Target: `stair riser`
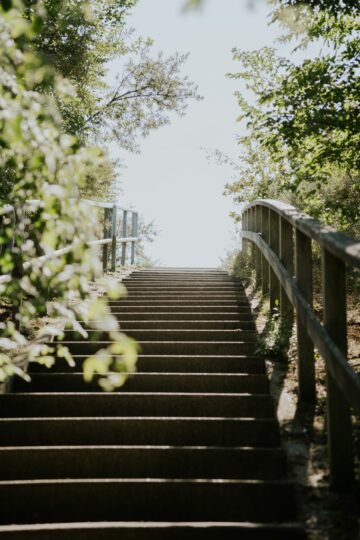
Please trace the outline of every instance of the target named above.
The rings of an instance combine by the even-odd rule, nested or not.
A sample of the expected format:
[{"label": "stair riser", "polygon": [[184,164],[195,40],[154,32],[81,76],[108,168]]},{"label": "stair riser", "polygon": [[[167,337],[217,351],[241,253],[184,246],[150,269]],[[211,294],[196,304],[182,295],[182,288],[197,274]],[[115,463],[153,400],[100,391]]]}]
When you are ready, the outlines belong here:
[{"label": "stair riser", "polygon": [[129,525],[118,523],[112,524],[107,522],[103,524],[91,525],[89,523],[61,525],[50,529],[40,529],[41,525],[34,527],[31,531],[30,526],[16,529],[9,531],[4,527],[0,527],[1,540],[127,540],[219,540],[219,538],[226,540],[306,540],[303,530],[291,524],[287,525],[277,524],[256,525],[244,523],[236,524],[228,524],[192,523],[184,525],[166,524],[160,525],[137,523]]},{"label": "stair riser", "polygon": [[137,275],[133,274],[130,276],[124,277],[125,280],[129,280],[133,281],[138,280],[144,280],[148,281],[153,279],[156,280],[160,280],[164,279],[172,281],[181,281],[186,280],[199,281],[204,280],[217,281],[221,281],[233,283],[242,283],[242,280],[234,280],[225,274],[207,273],[182,273],[178,272],[170,273],[163,272],[161,273],[155,273],[139,274]]},{"label": "stair riser", "polygon": [[142,300],[149,301],[159,300],[170,301],[175,304],[180,301],[184,302],[186,301],[197,302],[200,304],[203,302],[224,302],[224,300],[234,302],[240,305],[248,305],[248,301],[246,299],[235,294],[228,293],[218,294],[220,293],[212,294],[208,293],[204,294],[196,294],[186,293],[182,294],[156,293],[151,294],[147,293],[130,292],[126,297],[123,297],[114,302],[110,300],[110,304],[119,303],[126,301],[138,301]]},{"label": "stair riser", "polygon": [[194,330],[244,330],[254,330],[254,324],[250,323],[240,323],[240,321],[224,321],[179,321],[176,320],[172,321],[129,321],[123,322],[121,327],[124,331],[136,329],[142,329],[169,330],[173,329]]},{"label": "stair riser", "polygon": [[261,450],[210,449],[198,449],[133,447],[117,448],[75,447],[43,448],[13,450],[0,449],[0,480],[52,479],[73,478],[208,478],[279,480],[286,476],[286,461],[282,451],[269,449]]},{"label": "stair riser", "polygon": [[[263,375],[244,375],[238,376],[234,374],[221,376],[215,375],[164,375],[160,373],[152,375],[136,374],[129,377],[119,391],[136,392],[198,392],[209,393],[213,392],[224,393],[265,393],[269,391],[268,379]],[[30,383],[18,378],[13,382],[13,392],[78,392],[101,391],[97,377],[90,383],[84,382],[83,373],[77,374],[32,374]]]},{"label": "stair riser", "polygon": [[0,408],[3,416],[8,418],[21,417],[57,417],[60,412],[62,417],[81,416],[98,416],[103,417],[128,416],[135,417],[160,417],[164,416],[177,417],[233,417],[272,418],[274,414],[273,403],[268,395],[229,395],[155,394],[96,393],[92,394],[59,394],[52,393],[48,394],[15,394],[0,395]]},{"label": "stair riser", "polygon": [[249,319],[252,317],[250,309],[246,307],[227,305],[219,306],[217,304],[213,305],[205,305],[201,306],[197,305],[160,305],[125,305],[121,303],[117,306],[112,306],[112,312],[121,314],[124,313],[143,313],[141,314],[150,313],[201,313],[205,314],[212,313],[218,313],[231,314],[231,316],[246,315]]},{"label": "stair riser", "polygon": [[[253,354],[255,349],[255,342],[203,342],[171,341],[167,342],[155,341],[141,341],[139,344],[140,350],[143,354],[160,355],[172,354],[211,355],[232,355]],[[68,347],[71,352],[75,354],[93,354],[101,348],[106,347],[112,342],[69,342],[63,341],[64,345]]]},{"label": "stair riser", "polygon": [[16,522],[29,523],[33,522],[37,523],[60,520],[67,521],[85,521],[91,516],[93,521],[131,520],[198,521],[215,520],[275,522],[280,519],[291,519],[295,517],[293,512],[294,496],[292,489],[287,484],[275,483],[218,483],[130,481],[111,481],[103,482],[99,481],[83,482],[12,484],[0,484],[0,500],[6,500],[6,505],[0,517],[1,522],[5,524]]},{"label": "stair riser", "polygon": [[[253,357],[236,357],[188,356],[143,356],[139,355],[137,362],[137,367],[140,372],[170,372],[177,373],[181,372],[210,373],[255,373],[264,374],[265,368],[263,360]],[[67,371],[65,372],[78,371],[82,368],[82,364],[86,356],[75,356],[75,368],[71,368],[64,360],[58,359],[55,365],[49,369],[35,362],[30,364],[30,372],[56,372]]]},{"label": "stair riser", "polygon": [[127,290],[135,293],[140,292],[140,293],[161,294],[169,294],[173,295],[178,294],[218,294],[222,293],[229,294],[233,294],[246,300],[247,297],[244,291],[243,287],[238,287],[237,285],[213,283],[200,284],[184,283],[167,283],[162,280],[158,283],[152,283],[146,282],[142,283],[126,282],[121,282],[125,286]]},{"label": "stair riser", "polygon": [[278,427],[276,422],[271,420],[235,420],[225,419],[221,420],[205,419],[138,419],[134,418],[126,419],[98,418],[87,419],[42,419],[0,420],[0,446],[23,446],[60,445],[130,445],[223,446],[227,447],[240,446],[275,447],[279,445],[280,440]]},{"label": "stair riser", "polygon": [[237,309],[243,312],[252,313],[247,303],[242,304],[231,300],[221,300],[223,301],[215,300],[200,301],[194,300],[145,300],[139,299],[141,300],[125,300],[109,302],[111,309],[115,311],[119,308],[135,307],[139,306],[143,307],[160,306],[170,306],[171,308],[184,307],[204,308],[216,304],[217,307],[225,307],[229,306],[233,309]]},{"label": "stair riser", "polygon": [[127,313],[125,312],[113,312],[113,314],[120,322],[130,320],[141,321],[145,322],[150,320],[164,321],[168,323],[174,320],[191,321],[207,320],[212,321],[212,320],[217,321],[222,319],[226,320],[233,319],[237,319],[242,328],[245,328],[244,325],[251,325],[252,328],[255,328],[253,316],[249,314],[242,314],[236,311],[219,313],[217,312],[180,312],[176,311],[172,312],[165,311],[155,311],[151,310],[144,313],[137,311]]},{"label": "stair riser", "polygon": [[[126,325],[122,325],[121,331],[139,341],[252,341],[256,341],[256,336],[255,332],[239,330],[203,330],[199,329],[193,330],[183,330],[177,329],[169,330],[165,329],[161,330],[145,329],[129,329]],[[88,331],[88,341],[97,341],[108,340],[108,333],[101,333],[92,331]],[[71,341],[85,341],[78,332],[65,331],[65,339]]]}]

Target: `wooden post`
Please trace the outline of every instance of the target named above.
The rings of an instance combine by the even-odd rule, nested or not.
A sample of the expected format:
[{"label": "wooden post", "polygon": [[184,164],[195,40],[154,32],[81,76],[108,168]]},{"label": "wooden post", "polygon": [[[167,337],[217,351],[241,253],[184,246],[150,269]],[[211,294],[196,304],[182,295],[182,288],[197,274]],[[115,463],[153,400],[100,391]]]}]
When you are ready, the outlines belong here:
[{"label": "wooden post", "polygon": [[[131,236],[133,237],[137,237],[138,235],[138,215],[136,212],[132,212],[132,229]],[[135,261],[135,247],[136,243],[134,240],[131,244],[131,265],[133,265]]]},{"label": "wooden post", "polygon": [[[249,231],[254,232],[255,230],[255,209],[256,208],[252,207],[249,210]],[[251,260],[252,266],[255,270],[256,272],[256,247],[252,241],[251,244]]]},{"label": "wooden post", "polygon": [[[246,229],[247,231],[251,231],[251,209],[248,209],[246,212]],[[248,240],[246,240],[247,255],[250,256],[251,252],[251,248],[252,242],[251,242]]]},{"label": "wooden post", "polygon": [[[327,430],[331,485],[334,489],[341,490],[351,489],[354,482],[354,468],[352,440],[352,426],[350,409],[346,397],[340,390],[327,367]],[[324,302],[324,324],[330,336],[341,351],[347,356],[347,329],[346,306],[346,284],[345,263],[323,249],[322,254],[322,271]]]},{"label": "wooden post", "polygon": [[[241,217],[241,227],[242,231],[244,231],[248,230],[248,214],[247,210],[246,210],[242,212]],[[245,255],[247,251],[247,240],[243,238],[241,240],[241,250]]]},{"label": "wooden post", "polygon": [[[127,238],[127,214],[128,214],[126,210],[123,210],[122,229],[122,236],[123,238]],[[127,244],[126,242],[122,242],[122,246],[121,265],[125,267],[126,259],[126,250]]]},{"label": "wooden post", "polygon": [[[261,216],[261,232],[263,240],[269,245],[269,210],[266,206],[262,206],[258,208],[260,208]],[[262,255],[261,260],[261,265],[262,273],[261,271],[262,292],[265,296],[269,291],[269,283],[270,279],[269,276],[270,268],[269,264],[264,255]]]},{"label": "wooden post", "polygon": [[[262,257],[260,249],[256,245],[255,250],[255,258],[256,280],[256,288],[259,288],[261,284],[262,266]],[[255,213],[254,232],[261,234],[261,206],[255,206]]]},{"label": "wooden post", "polygon": [[[270,210],[268,217],[269,223],[270,238],[269,241],[270,246],[274,253],[279,256],[279,220],[280,218],[277,212]],[[279,307],[280,301],[280,287],[279,280],[274,272],[270,267],[270,309],[273,314],[276,307]]]},{"label": "wooden post", "polygon": [[[305,328],[297,317],[297,338],[298,360],[299,404],[313,404],[316,398],[315,379],[315,371],[314,348],[313,344]],[[313,303],[312,266],[312,258],[311,239],[296,228],[295,237],[295,271],[297,283],[304,297],[312,309]]]},{"label": "wooden post", "polygon": [[[280,238],[279,253],[280,259],[292,278],[294,274],[294,250],[293,227],[288,221],[283,218],[280,218]],[[283,288],[281,286],[280,295],[280,311],[282,331],[285,334],[289,334],[289,338],[294,322],[294,309],[290,301]]]},{"label": "wooden post", "polygon": [[117,245],[117,206],[113,204],[112,213],[111,235],[112,240],[111,261],[111,271],[115,273],[116,267]]},{"label": "wooden post", "polygon": [[[108,208],[104,208],[104,221],[103,234],[103,238],[105,239],[109,238],[109,229],[110,209]],[[108,244],[104,244],[103,247],[103,256],[102,260],[103,264],[103,270],[105,274],[107,272],[108,260]]]}]

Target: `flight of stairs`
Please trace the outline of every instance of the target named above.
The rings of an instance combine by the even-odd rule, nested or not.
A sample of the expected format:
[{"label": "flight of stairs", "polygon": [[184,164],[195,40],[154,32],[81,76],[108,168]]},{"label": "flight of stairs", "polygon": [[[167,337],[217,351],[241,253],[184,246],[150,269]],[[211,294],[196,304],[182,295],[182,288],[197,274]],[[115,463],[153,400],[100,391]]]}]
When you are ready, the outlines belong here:
[{"label": "flight of stairs", "polygon": [[101,540],[260,539],[287,540],[305,538],[297,522],[293,486],[287,479],[285,455],[280,445],[279,430],[262,360],[255,356],[255,328],[242,284],[219,271],[210,269],[153,269],[133,272],[124,282],[129,292],[128,299],[111,303],[123,330],[142,344],[137,371],[118,392],[103,393],[96,382],[85,384],[81,371],[82,360],[95,346],[93,342],[68,341],[68,345],[75,354],[76,366],[73,370],[61,359],[50,371],[35,363],[31,368],[32,383],[14,380],[13,392],[0,396],[0,538],[16,540]]}]

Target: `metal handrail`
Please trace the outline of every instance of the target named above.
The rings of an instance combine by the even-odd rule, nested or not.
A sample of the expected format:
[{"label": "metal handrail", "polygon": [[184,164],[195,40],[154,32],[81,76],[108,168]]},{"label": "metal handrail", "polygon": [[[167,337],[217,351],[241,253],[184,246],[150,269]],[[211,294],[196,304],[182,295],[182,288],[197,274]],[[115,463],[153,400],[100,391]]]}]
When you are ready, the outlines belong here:
[{"label": "metal handrail", "polygon": [[[245,206],[242,211],[242,227],[243,249],[251,248],[251,258],[256,270],[256,285],[270,295],[270,306],[272,310],[279,304],[282,327],[292,324],[295,307],[297,322],[299,401],[302,405],[314,403],[316,399],[314,345],[325,361],[327,381],[327,420],[329,455],[332,486],[342,488],[352,484],[354,477],[352,441],[351,406],[360,415],[360,378],[347,362],[347,350],[346,290],[345,286],[346,270],[345,263],[360,268],[360,242],[324,225],[290,205],[267,199],[259,199]],[[320,246],[322,254],[322,272],[324,307],[324,324],[319,320],[312,307],[313,299],[312,258],[312,240]]]}]

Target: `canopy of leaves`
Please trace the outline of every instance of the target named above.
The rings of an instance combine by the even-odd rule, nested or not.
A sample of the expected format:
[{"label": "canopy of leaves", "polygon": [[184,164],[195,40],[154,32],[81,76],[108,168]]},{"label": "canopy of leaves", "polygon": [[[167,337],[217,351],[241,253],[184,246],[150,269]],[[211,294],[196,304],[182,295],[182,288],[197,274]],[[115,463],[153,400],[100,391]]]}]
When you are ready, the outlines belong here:
[{"label": "canopy of leaves", "polygon": [[[322,38],[326,45],[325,51],[315,58],[306,60],[298,64],[277,56],[274,49],[266,48],[249,53],[234,49],[234,59],[241,63],[242,71],[228,76],[240,80],[253,97],[249,100],[244,98],[243,92],[239,91],[237,97],[241,112],[239,120],[246,122],[247,135],[239,139],[242,151],[239,168],[240,176],[236,181],[227,185],[226,192],[234,195],[239,202],[259,196],[275,196],[279,198],[295,199],[299,205],[346,230],[351,230],[360,218],[359,208],[360,192],[358,151],[360,126],[359,103],[360,89],[358,76],[359,62],[359,42],[356,38],[358,23],[356,15],[359,10],[352,4],[345,2],[302,3],[278,0],[275,18],[282,17],[282,22],[290,27],[290,37],[297,36],[300,28],[308,40]],[[302,10],[291,11],[289,18],[284,17],[284,10],[298,8]]]},{"label": "canopy of leaves", "polygon": [[[180,70],[188,55],[176,54],[167,58],[162,54],[152,56],[151,39],[133,39],[133,31],[126,28],[126,16],[137,0],[44,0],[40,10],[38,2],[27,0],[27,16],[32,20],[41,20],[40,29],[33,43],[42,57],[75,87],[73,93],[65,99],[58,98],[58,102],[65,124],[65,130],[84,140],[91,138],[103,142],[104,136],[109,136],[127,150],[138,150],[138,138],[145,136],[153,129],[157,129],[168,122],[170,111],[182,115],[190,98],[199,99],[196,86],[185,77],[180,75]],[[110,65],[118,71],[114,87],[109,86],[105,80]],[[41,90],[53,93],[53,88],[49,85]],[[118,62],[110,64],[114,59]]]},{"label": "canopy of leaves", "polygon": [[[33,319],[46,314],[63,317],[69,326],[86,335],[76,319],[80,318],[86,322],[101,320],[100,324],[94,323],[96,329],[109,331],[115,344],[106,352],[108,361],[115,355],[120,355],[119,370],[133,370],[137,352],[131,340],[120,333],[117,321],[111,315],[105,300],[89,300],[89,281],[99,274],[100,266],[97,256],[87,245],[89,231],[96,226],[94,215],[85,204],[79,201],[79,188],[83,185],[88,167],[102,161],[98,150],[80,146],[74,137],[64,133],[62,119],[54,99],[36,90],[48,81],[59,94],[66,88],[37,56],[31,50],[30,42],[37,25],[25,23],[22,10],[10,4],[0,8],[0,177],[6,177],[10,169],[13,182],[6,203],[0,206],[0,272],[2,276],[0,293],[12,306],[16,317],[0,322],[0,380],[4,380],[13,373],[23,373],[13,358],[19,348],[27,347],[27,359],[36,358],[50,366],[57,352],[71,363],[71,355],[61,344],[52,346],[29,343],[27,337]],[[66,247],[67,251],[60,256],[53,252]],[[60,331],[53,327],[53,335],[59,335]]]}]

